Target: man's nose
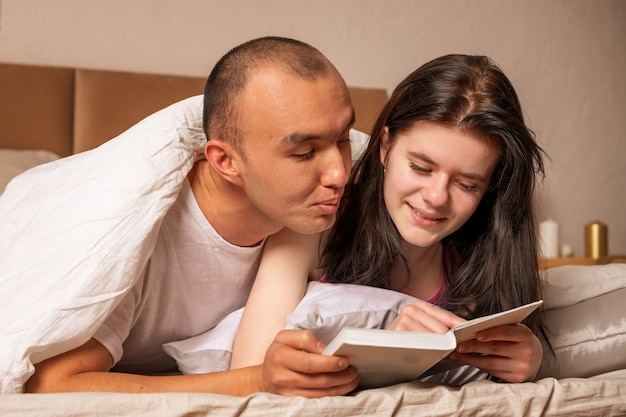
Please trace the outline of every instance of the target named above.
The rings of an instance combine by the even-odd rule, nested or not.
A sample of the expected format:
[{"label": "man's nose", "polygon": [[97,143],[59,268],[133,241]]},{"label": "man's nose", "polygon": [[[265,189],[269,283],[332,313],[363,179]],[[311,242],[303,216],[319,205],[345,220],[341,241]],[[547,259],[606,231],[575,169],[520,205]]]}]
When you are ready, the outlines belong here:
[{"label": "man's nose", "polygon": [[342,187],[346,185],[348,180],[351,168],[351,163],[350,152],[342,152],[339,148],[329,151],[322,168],[322,185],[329,187]]}]

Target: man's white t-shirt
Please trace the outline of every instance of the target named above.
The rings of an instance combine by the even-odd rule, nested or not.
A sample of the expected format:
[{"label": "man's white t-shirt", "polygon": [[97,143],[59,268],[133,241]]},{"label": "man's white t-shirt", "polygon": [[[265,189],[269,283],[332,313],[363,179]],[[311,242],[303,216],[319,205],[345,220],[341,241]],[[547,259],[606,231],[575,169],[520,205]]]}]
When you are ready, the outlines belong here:
[{"label": "man's white t-shirt", "polygon": [[95,334],[94,338],[104,345],[110,352],[116,364],[114,371],[148,374],[172,372],[177,370],[176,362],[163,351],[162,344],[188,338],[207,331],[219,323],[225,316],[243,306],[249,294],[259,264],[263,242],[253,247],[241,247],[233,245],[221,238],[206,219],[198,206],[189,183],[186,179],[176,202],[166,215],[160,229],[154,251],[140,279]]}]

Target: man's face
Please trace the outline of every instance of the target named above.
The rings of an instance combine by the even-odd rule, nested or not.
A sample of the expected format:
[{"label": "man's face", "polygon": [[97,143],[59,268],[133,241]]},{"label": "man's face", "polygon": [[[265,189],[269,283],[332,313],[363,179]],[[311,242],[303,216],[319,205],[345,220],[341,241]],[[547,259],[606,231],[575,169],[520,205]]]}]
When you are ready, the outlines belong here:
[{"label": "man's face", "polygon": [[315,233],[329,228],[334,222],[339,203],[351,168],[351,151],[349,141],[349,131],[354,121],[354,113],[345,84],[337,74],[311,81],[305,80],[279,70],[264,69],[251,79],[241,98],[238,116],[241,148],[244,155],[238,168],[256,220],[265,222],[278,230],[285,226],[301,233]]}]

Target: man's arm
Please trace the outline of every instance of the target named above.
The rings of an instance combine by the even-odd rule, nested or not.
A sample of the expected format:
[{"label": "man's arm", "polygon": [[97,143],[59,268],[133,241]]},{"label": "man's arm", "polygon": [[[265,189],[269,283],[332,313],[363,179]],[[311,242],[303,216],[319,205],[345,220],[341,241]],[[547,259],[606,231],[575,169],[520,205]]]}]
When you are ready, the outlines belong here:
[{"label": "man's arm", "polygon": [[331,395],[343,395],[353,390],[358,385],[358,376],[355,369],[349,367],[346,359],[318,354],[325,348],[309,331],[281,331],[268,349],[263,365],[243,368],[237,370],[194,375],[152,376],[108,372],[112,364],[112,359],[107,349],[95,339],[91,339],[83,345],[73,350],[49,359],[35,365],[35,373],[25,384],[25,392],[127,392],[136,393],[159,392],[208,392],[231,395],[242,396],[261,391],[270,392],[284,395],[301,395],[313,398]]}]

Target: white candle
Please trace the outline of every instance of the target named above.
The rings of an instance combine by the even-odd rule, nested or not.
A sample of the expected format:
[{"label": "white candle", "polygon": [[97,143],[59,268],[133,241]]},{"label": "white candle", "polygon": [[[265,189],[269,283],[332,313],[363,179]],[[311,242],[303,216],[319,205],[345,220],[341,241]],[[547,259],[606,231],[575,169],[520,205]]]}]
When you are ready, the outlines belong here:
[{"label": "white candle", "polygon": [[561,257],[572,257],[573,255],[573,249],[571,245],[567,244],[563,244],[562,246],[561,244],[561,254],[560,252]]},{"label": "white candle", "polygon": [[558,223],[551,218],[540,223],[539,232],[541,256],[545,258],[555,258],[559,256],[559,246],[558,227]]}]

